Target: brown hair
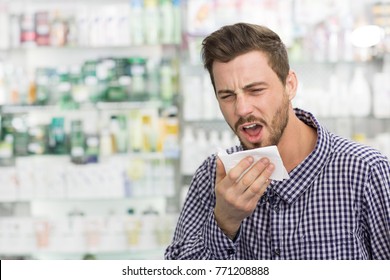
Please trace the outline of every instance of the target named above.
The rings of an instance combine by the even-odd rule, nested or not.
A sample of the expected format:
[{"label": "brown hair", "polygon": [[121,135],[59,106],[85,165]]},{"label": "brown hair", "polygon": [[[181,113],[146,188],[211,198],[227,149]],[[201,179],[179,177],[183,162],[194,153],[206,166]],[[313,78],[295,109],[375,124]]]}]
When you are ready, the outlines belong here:
[{"label": "brown hair", "polygon": [[278,35],[267,27],[253,24],[243,23],[237,23],[235,24],[225,26],[214,32],[205,38],[202,43],[202,57],[204,66],[208,71],[215,90],[215,84],[212,69],[213,61],[228,62],[238,56],[254,50],[262,51],[268,58],[268,63],[269,65],[277,75],[284,86],[290,69],[289,64],[287,51],[285,46]]}]

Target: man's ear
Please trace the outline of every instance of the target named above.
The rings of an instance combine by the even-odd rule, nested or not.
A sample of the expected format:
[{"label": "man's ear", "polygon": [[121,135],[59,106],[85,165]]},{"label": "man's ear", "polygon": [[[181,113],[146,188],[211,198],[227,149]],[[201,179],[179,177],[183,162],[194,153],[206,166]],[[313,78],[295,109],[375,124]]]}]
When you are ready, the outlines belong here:
[{"label": "man's ear", "polygon": [[288,95],[290,101],[292,101],[292,100],[296,95],[298,85],[298,81],[296,75],[294,71],[290,70],[286,80],[286,87],[285,85],[287,95]]}]

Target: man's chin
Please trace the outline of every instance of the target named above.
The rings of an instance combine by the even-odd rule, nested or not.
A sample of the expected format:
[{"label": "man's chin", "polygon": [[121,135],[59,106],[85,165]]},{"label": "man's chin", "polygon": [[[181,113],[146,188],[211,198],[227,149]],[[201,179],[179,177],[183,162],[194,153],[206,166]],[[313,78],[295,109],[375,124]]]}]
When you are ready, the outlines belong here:
[{"label": "man's chin", "polygon": [[240,143],[244,150],[248,150],[253,149],[265,147],[276,145],[277,145],[276,141],[266,141],[255,143],[246,143],[240,139]]},{"label": "man's chin", "polygon": [[240,140],[241,146],[242,146],[244,150],[247,150],[254,149],[263,147],[266,146],[261,143],[248,143],[250,144],[244,143],[244,142]]}]

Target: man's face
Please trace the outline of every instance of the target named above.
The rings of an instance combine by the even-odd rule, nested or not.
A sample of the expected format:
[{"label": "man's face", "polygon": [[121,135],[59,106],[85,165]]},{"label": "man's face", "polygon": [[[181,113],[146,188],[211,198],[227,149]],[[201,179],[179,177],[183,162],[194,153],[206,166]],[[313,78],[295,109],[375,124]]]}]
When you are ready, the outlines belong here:
[{"label": "man's face", "polygon": [[290,104],[288,90],[288,86],[283,85],[276,74],[269,66],[267,57],[261,51],[253,51],[239,56],[227,63],[218,62],[214,62],[213,67],[213,72],[217,97],[221,111],[228,124],[238,137],[244,149],[250,149],[278,144],[288,121],[289,108]]}]

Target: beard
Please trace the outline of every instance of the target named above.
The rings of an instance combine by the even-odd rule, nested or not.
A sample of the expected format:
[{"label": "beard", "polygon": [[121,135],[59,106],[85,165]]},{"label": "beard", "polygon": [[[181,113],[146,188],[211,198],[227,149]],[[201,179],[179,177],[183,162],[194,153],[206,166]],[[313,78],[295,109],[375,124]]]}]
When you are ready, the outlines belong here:
[{"label": "beard", "polygon": [[235,132],[237,136],[237,130],[238,126],[244,123],[249,122],[258,122],[262,124],[263,128],[267,128],[270,134],[268,138],[260,142],[256,143],[252,143],[251,146],[246,145],[242,139],[238,136],[241,145],[244,150],[252,149],[274,145],[278,144],[283,134],[288,122],[289,118],[289,100],[287,95],[283,95],[282,103],[277,109],[270,122],[271,123],[267,123],[263,118],[256,118],[253,116],[249,116],[245,118],[240,118],[235,125],[234,133]]}]

